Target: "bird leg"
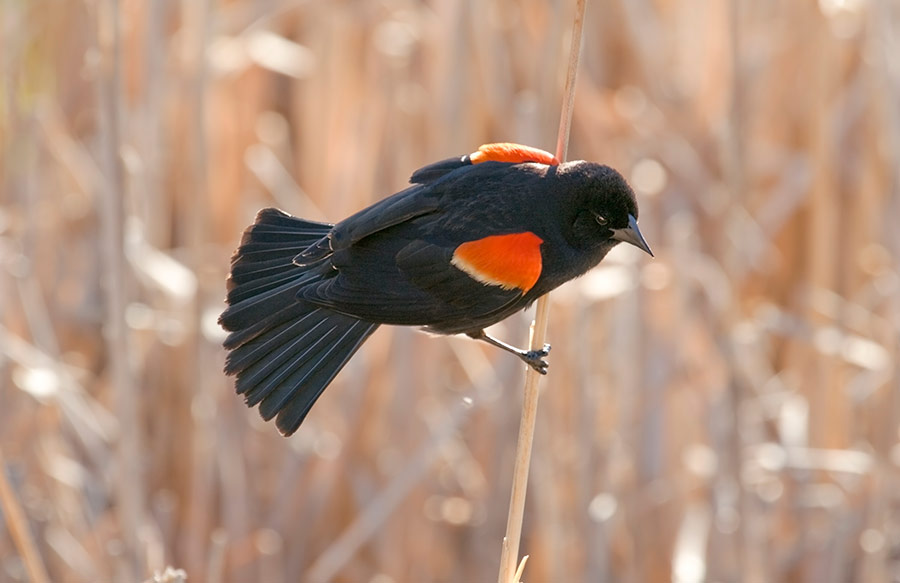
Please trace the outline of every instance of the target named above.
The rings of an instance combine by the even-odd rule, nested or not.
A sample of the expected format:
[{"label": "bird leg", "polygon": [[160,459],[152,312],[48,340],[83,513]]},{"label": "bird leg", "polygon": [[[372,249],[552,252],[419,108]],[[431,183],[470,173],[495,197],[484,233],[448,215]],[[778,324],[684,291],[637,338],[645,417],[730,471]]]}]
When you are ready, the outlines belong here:
[{"label": "bird leg", "polygon": [[492,337],[483,330],[476,332],[466,334],[475,340],[480,340],[518,356],[521,360],[541,374],[546,375],[549,363],[542,358],[548,356],[551,346],[545,343],[541,350],[522,350]]}]

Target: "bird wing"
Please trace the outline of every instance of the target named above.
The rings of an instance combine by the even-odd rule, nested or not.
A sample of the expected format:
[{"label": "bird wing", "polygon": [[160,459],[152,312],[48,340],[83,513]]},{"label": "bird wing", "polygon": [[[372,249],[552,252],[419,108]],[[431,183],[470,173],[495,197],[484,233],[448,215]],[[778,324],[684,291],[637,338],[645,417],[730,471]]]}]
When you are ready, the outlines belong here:
[{"label": "bird wing", "polygon": [[506,165],[530,162],[548,165],[559,165],[557,158],[544,150],[513,143],[494,143],[480,146],[477,151],[465,156],[449,158],[425,166],[415,171],[410,178],[412,186],[364,209],[336,224],[330,232],[295,257],[293,261],[299,265],[307,265],[327,257],[335,251],[351,246],[363,239],[390,227],[436,211],[441,208],[441,198],[446,192],[439,180],[462,168],[467,168],[487,162],[501,163]]},{"label": "bird wing", "polygon": [[381,232],[335,254],[331,259],[336,272],[334,276],[300,291],[302,299],[360,319],[386,324],[426,326],[439,331],[454,333],[478,329],[502,319],[531,301],[525,297],[541,273],[540,238],[529,232],[486,236],[455,244],[424,236],[419,220],[402,224]]},{"label": "bird wing", "polygon": [[[541,238],[505,215],[516,214],[505,202],[496,207],[498,196],[475,197],[479,193],[509,189],[510,166],[527,160],[551,165],[556,159],[546,152],[513,144],[486,145],[470,156],[442,161],[426,167],[413,175],[414,185],[336,224],[327,238],[300,255],[295,261],[327,259],[334,271],[333,276],[301,290],[300,299],[368,321],[388,324],[425,326],[443,332],[471,331],[495,322],[530,303],[529,293],[542,272]],[[528,171],[520,176],[538,177],[541,173]]]},{"label": "bird wing", "polygon": [[348,248],[363,239],[379,232],[423,215],[427,215],[439,209],[440,201],[439,193],[434,193],[428,186],[414,185],[404,190],[384,199],[356,213],[334,225],[330,232],[297,255],[293,262],[299,265],[308,265],[326,258],[335,253]]}]

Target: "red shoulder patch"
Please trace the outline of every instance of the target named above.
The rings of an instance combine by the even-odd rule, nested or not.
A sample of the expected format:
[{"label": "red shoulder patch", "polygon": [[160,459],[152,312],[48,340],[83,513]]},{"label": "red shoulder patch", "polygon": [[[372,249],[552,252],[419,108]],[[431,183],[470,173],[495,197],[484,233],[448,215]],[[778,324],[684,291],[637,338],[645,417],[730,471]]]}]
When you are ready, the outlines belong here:
[{"label": "red shoulder patch", "polygon": [[540,149],[513,143],[495,143],[480,146],[477,151],[469,155],[470,163],[475,164],[487,161],[507,162],[511,163],[534,162],[550,165],[556,165],[560,163],[553,154]]},{"label": "red shoulder patch", "polygon": [[474,279],[485,284],[498,286],[507,290],[517,288],[521,290],[523,294],[530,290],[539,278],[542,270],[542,258],[540,248],[543,240],[531,232],[490,236],[461,244],[455,250],[451,262],[456,267]]}]

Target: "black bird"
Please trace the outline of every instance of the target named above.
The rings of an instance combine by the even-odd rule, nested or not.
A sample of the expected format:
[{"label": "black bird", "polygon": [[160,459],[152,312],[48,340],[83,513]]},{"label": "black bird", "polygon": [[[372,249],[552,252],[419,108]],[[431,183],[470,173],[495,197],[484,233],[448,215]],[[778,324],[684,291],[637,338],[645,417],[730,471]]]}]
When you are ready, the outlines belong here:
[{"label": "black bird", "polygon": [[276,417],[276,427],[287,436],[296,431],[321,393],[365,340],[382,324],[418,326],[437,334],[466,334],[511,352],[540,372],[546,374],[548,345],[539,351],[522,351],[488,336],[483,329],[530,305],[535,299],[596,266],[618,242],[627,242],[653,255],[637,226],[638,210],[633,191],[616,169],[583,160],[561,164],[548,152],[515,144],[489,144],[470,155],[443,160],[416,170],[410,180],[411,186],[333,225],[300,219],[273,208],[260,211],[254,224],[247,228],[232,259],[225,310],[218,321],[229,334],[223,345],[229,351],[224,372],[236,376],[236,391],[267,420]]}]

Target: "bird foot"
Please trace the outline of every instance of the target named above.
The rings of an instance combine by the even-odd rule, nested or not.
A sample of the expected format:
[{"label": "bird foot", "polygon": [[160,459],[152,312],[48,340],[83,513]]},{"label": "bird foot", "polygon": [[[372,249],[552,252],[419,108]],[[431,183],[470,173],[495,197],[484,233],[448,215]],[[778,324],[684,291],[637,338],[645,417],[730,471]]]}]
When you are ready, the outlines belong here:
[{"label": "bird foot", "polygon": [[543,348],[539,350],[532,350],[524,352],[521,355],[522,360],[540,374],[546,375],[548,371],[549,363],[543,358],[548,356],[551,348],[550,344],[544,344]]}]

